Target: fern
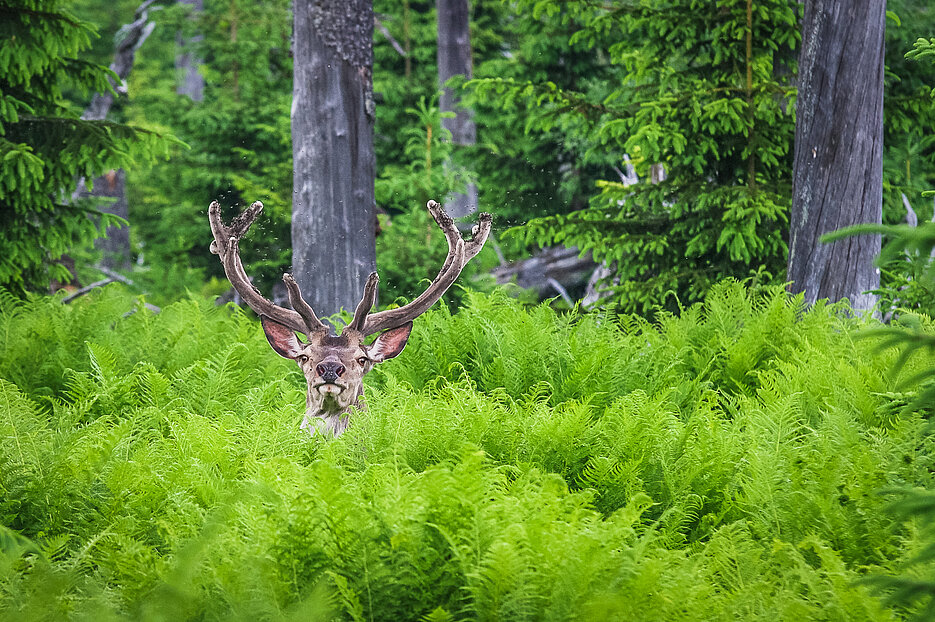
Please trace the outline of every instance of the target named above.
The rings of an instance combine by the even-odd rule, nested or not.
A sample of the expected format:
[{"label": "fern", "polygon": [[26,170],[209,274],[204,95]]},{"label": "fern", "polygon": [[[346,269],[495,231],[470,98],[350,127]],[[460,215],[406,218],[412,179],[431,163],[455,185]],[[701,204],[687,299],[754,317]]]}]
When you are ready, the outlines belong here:
[{"label": "fern", "polygon": [[403,355],[368,376],[367,403],[344,436],[330,442],[299,433],[305,383],[296,368],[270,350],[257,324],[236,310],[192,299],[151,314],[119,287],[103,289],[66,308],[54,299],[0,300],[5,357],[0,369],[0,617],[224,619],[671,619],[890,619],[903,614],[857,577],[894,572],[926,543],[920,524],[888,513],[887,486],[935,489],[935,441],[924,435],[927,412],[911,406],[919,391],[900,380],[935,363],[924,350],[907,360],[899,376],[887,373],[900,354],[874,338],[854,339],[867,321],[844,317],[836,307],[805,308],[778,290],[753,291],[730,281],[713,290],[704,302],[653,322],[626,316],[558,315],[547,306],[525,308],[501,294],[466,294],[468,306],[453,316],[444,308],[422,316]]}]

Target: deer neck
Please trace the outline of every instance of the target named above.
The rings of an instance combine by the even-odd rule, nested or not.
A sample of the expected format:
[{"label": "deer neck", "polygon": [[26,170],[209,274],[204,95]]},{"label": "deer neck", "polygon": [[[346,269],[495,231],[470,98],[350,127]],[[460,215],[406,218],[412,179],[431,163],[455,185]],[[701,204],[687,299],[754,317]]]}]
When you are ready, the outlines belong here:
[{"label": "deer neck", "polygon": [[343,404],[331,394],[321,395],[309,385],[307,393],[306,411],[300,428],[313,435],[322,434],[335,437],[341,435],[347,428],[351,409],[355,407],[360,408],[364,407],[363,396],[363,389],[362,384],[357,390],[355,397],[350,403]]}]

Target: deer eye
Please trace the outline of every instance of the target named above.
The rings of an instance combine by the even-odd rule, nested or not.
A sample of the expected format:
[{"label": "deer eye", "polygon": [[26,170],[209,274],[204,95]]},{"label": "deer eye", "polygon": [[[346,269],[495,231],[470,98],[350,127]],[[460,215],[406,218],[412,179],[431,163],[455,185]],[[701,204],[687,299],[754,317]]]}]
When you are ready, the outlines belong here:
[{"label": "deer eye", "polygon": [[303,364],[308,362],[309,358],[307,355],[303,354],[297,357],[298,361]]},{"label": "deer eye", "polygon": [[357,359],[357,362],[362,366],[363,366],[367,363],[368,359],[365,357],[361,357]]}]

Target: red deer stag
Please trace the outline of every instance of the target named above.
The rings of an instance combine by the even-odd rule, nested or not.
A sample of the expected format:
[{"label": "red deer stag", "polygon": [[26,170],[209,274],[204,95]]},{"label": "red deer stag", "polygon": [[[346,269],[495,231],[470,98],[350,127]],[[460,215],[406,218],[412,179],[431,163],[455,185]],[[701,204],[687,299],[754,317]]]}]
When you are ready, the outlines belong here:
[{"label": "red deer stag", "polygon": [[[471,241],[463,240],[452,220],[435,201],[428,201],[427,208],[447,239],[448,255],[440,271],[424,293],[405,306],[370,314],[377,297],[378,276],[376,272],[370,274],[352,320],[339,336],[333,336],[301,294],[299,287],[291,273],[283,276],[292,309],[281,307],[267,299],[252,285],[239,256],[239,241],[262,210],[263,204],[257,201],[226,226],[220,217],[220,205],[215,200],[207,210],[214,239],[209,250],[219,256],[228,279],[247,305],[259,315],[267,338],[273,349],[282,356],[296,361],[307,380],[306,412],[301,427],[312,434],[321,433],[337,436],[346,430],[351,406],[362,406],[363,377],[376,364],[401,354],[412,328],[412,321],[431,307],[455,281],[465,265],[482,249],[491,228],[491,214],[482,213],[473,229]],[[369,346],[365,342],[365,337],[384,331]],[[306,334],[307,342],[301,342],[295,332]]]}]

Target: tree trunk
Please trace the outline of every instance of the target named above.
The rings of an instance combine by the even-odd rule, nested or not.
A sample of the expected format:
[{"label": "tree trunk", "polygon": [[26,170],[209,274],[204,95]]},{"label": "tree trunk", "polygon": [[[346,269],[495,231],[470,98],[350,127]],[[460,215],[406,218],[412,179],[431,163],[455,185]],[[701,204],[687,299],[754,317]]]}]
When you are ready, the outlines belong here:
[{"label": "tree trunk", "polygon": [[847,297],[856,310],[872,309],[877,297],[863,292],[879,288],[879,272],[871,263],[880,250],[880,236],[854,236],[827,245],[818,242],[822,234],[859,223],[881,223],[882,213],[883,63],[884,51],[885,3],[881,0],[861,2],[838,2],[834,0],[806,0],[800,53],[788,273],[792,292],[805,292],[805,301],[810,304],[823,297],[835,301]]},{"label": "tree trunk", "polygon": [[[114,199],[113,202],[99,206],[101,210],[128,220],[128,202],[126,194],[126,172],[122,169],[117,169],[95,179],[93,189],[90,193],[82,192],[82,196]],[[117,227],[111,226],[106,229],[105,237],[97,238],[94,243],[95,248],[103,252],[101,263],[103,267],[113,270],[127,270],[131,269],[130,246],[130,232],[128,227]]]},{"label": "tree trunk", "polygon": [[373,146],[374,104],[372,90],[372,43],[374,19],[371,0],[296,0],[294,4],[294,76],[292,123],[294,182],[292,225],[293,263],[295,277],[305,297],[320,316],[333,314],[343,308],[352,312],[361,297],[366,278],[375,268],[375,211],[374,188],[375,160]]},{"label": "tree trunk", "polygon": [[[133,21],[121,28],[115,48],[114,60],[109,67],[118,77],[119,83],[111,82],[118,94],[126,94],[125,82],[135,62],[135,54],[155,28],[155,22],[149,21],[148,10],[154,0],[146,0],[136,10]],[[72,199],[95,197],[115,199],[111,202],[98,207],[103,211],[128,220],[128,202],[126,194],[126,172],[119,168],[93,180],[93,191],[88,191],[83,177],[72,195]],[[131,263],[130,237],[128,228],[111,226],[106,229],[105,236],[95,240],[95,247],[104,253],[102,264],[105,268],[129,270]],[[96,93],[82,115],[85,120],[102,120],[106,118],[114,102],[114,93]]]},{"label": "tree trunk", "polygon": [[[112,78],[109,79],[117,94],[126,94],[126,87],[125,82],[135,62],[135,54],[155,28],[156,23],[149,20],[149,7],[155,0],[146,0],[135,10],[134,21],[125,25],[118,31],[113,62],[108,66],[118,77],[120,83],[115,83]],[[101,120],[105,119],[114,102],[114,93],[96,93],[82,115],[81,119],[90,120]]]},{"label": "tree trunk", "polygon": [[[205,84],[204,78],[198,70],[202,61],[190,49],[191,44],[198,43],[203,39],[203,35],[196,35],[187,40],[183,38],[180,31],[177,36],[177,44],[178,50],[175,60],[175,66],[179,81],[177,88],[177,94],[187,96],[192,100],[198,102],[203,101]],[[203,11],[203,0],[179,0],[180,4],[191,6],[192,16]]]},{"label": "tree trunk", "polygon": [[[476,144],[476,130],[471,111],[460,106],[460,100],[451,89],[443,87],[449,79],[457,75],[463,75],[469,80],[472,76],[472,61],[469,26],[469,11],[468,0],[437,0],[437,58],[439,83],[443,90],[440,101],[441,112],[455,112],[455,117],[442,119],[442,126],[451,132],[453,144],[463,146],[470,146]],[[447,213],[453,217],[462,217],[476,211],[478,202],[477,187],[470,183],[465,193],[451,196],[445,206]]]}]

